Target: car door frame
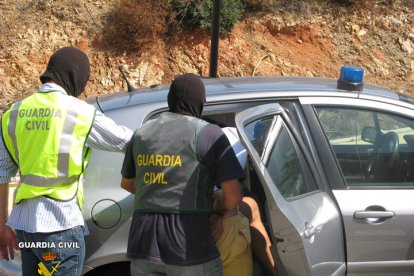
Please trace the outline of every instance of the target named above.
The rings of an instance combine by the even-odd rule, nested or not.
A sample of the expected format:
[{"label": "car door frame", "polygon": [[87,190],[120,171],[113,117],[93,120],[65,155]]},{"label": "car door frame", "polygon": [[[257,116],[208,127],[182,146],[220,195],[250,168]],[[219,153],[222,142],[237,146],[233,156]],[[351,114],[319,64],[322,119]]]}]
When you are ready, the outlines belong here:
[{"label": "car door frame", "polygon": [[[342,229],[342,222],[336,204],[327,193],[322,190],[318,190],[300,195],[287,201],[274,185],[267,185],[267,181],[272,181],[269,177],[265,164],[248,139],[243,129],[246,124],[262,117],[277,116],[289,133],[290,138],[298,147],[315,179],[315,183],[323,182],[307,149],[287,114],[279,104],[273,103],[251,108],[236,115],[236,125],[243,144],[247,148],[253,166],[258,174],[266,194],[274,199],[267,202],[265,208],[268,219],[271,237],[273,241],[273,252],[277,255],[279,264],[282,263],[283,273],[287,275],[344,275],[346,271]],[[301,220],[293,214],[301,208],[289,209],[296,205],[312,201],[317,202],[324,202],[325,214],[329,213],[329,222],[324,221],[319,225],[312,225],[316,220],[309,222]],[[278,133],[273,132],[275,125],[273,124],[267,142],[268,150],[273,147]],[[294,254],[288,255],[289,250],[294,250]],[[317,239],[311,240],[316,232]],[[326,238],[325,243],[320,242]],[[320,236],[318,232],[324,232]],[[335,248],[329,247],[335,244]],[[310,228],[306,227],[308,222]],[[262,155],[266,157],[266,152]],[[325,234],[330,231],[330,235]]]}]

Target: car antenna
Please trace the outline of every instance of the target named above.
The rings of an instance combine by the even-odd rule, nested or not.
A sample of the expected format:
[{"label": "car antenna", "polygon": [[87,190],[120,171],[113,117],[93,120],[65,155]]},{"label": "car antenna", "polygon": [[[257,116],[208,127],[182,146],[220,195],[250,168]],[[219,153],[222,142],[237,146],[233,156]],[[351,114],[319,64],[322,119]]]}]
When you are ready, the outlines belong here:
[{"label": "car antenna", "polygon": [[[135,88],[131,85],[126,77],[124,72],[123,69],[123,65],[120,64],[118,60],[119,59],[116,59],[113,53],[112,49],[109,44],[104,35],[102,37],[105,43],[109,50],[109,52],[112,58],[116,61],[117,65],[122,77],[125,81],[127,85],[128,92],[131,92],[136,91],[136,88]],[[85,7],[88,13],[96,27],[99,28],[99,26],[94,19],[94,18],[91,13],[86,4],[87,3],[84,3],[84,7]]]}]

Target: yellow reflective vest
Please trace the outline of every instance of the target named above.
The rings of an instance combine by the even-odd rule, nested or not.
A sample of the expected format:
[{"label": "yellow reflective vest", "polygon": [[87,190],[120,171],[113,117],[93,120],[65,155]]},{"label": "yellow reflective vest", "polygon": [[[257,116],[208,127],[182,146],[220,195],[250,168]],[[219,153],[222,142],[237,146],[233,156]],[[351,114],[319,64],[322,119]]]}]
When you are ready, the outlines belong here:
[{"label": "yellow reflective vest", "polygon": [[21,101],[14,103],[8,111],[2,116],[2,132],[5,146],[13,160],[20,169],[20,183],[16,191],[15,200],[16,204],[24,200],[44,196],[63,201],[70,200],[77,196],[77,204],[81,207],[83,203],[83,189],[80,178],[86,167],[92,150],[84,145],[91,129],[95,115],[96,109],[85,102],[56,91],[52,92],[39,92]]}]

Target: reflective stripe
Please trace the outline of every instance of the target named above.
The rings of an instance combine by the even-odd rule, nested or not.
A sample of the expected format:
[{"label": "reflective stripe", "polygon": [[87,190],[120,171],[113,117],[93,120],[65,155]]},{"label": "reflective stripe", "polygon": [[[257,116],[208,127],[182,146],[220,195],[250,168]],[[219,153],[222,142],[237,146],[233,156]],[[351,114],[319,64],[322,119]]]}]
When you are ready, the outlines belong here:
[{"label": "reflective stripe", "polygon": [[[69,175],[69,161],[70,157],[71,141],[76,123],[77,116],[79,112],[68,108],[62,131],[59,148],[58,155],[57,173],[58,177],[65,176]],[[74,103],[73,99],[71,104],[75,105],[75,101]],[[30,183],[29,181],[25,183]]]},{"label": "reflective stripe", "polygon": [[73,176],[61,176],[54,178],[40,176],[32,175],[22,175],[20,176],[21,180],[21,184],[22,183],[30,184],[31,186],[44,187],[48,187],[67,186],[71,185],[74,183],[79,179],[79,175]]},{"label": "reflective stripe", "polygon": [[10,113],[8,128],[8,133],[11,138],[13,145],[14,146],[16,162],[19,163],[19,154],[17,146],[17,141],[15,133],[17,120],[18,112],[18,110],[22,102],[20,101],[16,103],[15,103]]}]

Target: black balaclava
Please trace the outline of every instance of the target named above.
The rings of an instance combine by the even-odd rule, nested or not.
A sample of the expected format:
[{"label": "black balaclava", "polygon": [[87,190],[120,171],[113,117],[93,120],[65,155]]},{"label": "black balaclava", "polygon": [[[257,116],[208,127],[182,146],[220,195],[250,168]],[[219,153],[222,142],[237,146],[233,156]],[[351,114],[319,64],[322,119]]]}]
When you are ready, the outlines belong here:
[{"label": "black balaclava", "polygon": [[83,92],[89,79],[90,73],[90,67],[89,60],[86,54],[77,48],[71,47],[63,47],[55,52],[51,57],[48,63],[46,71],[40,77],[42,84],[52,81],[63,87],[68,94],[72,96],[77,97]]},{"label": "black balaclava", "polygon": [[199,77],[191,73],[187,73],[187,74],[176,76],[171,85],[169,90],[168,97],[168,104],[170,112],[191,116],[199,118],[201,117],[202,112],[205,101],[205,88],[203,83]]}]

